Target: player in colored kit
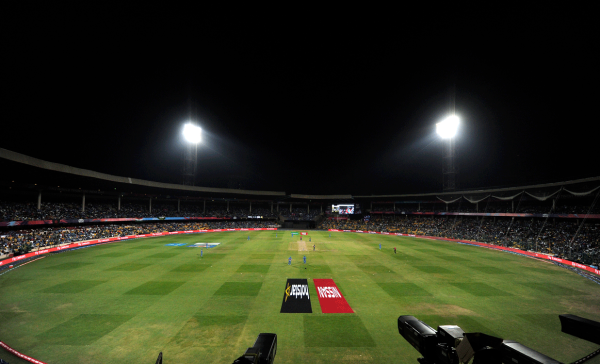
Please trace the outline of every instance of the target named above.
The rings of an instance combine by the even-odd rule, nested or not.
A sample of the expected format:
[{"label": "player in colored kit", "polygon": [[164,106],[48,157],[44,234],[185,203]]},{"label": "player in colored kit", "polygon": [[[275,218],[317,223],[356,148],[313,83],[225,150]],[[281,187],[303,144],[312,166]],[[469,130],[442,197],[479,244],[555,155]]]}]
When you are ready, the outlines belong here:
[{"label": "player in colored kit", "polygon": [[201,255],[200,253],[202,259],[203,255],[203,251],[201,248]]},{"label": "player in colored kit", "polygon": [[288,260],[288,265],[291,265],[292,259],[291,255]]},{"label": "player in colored kit", "polygon": [[315,244],[313,244],[313,251],[315,251]]},{"label": "player in colored kit", "polygon": [[396,247],[392,248],[394,249],[394,253],[396,254]]},{"label": "player in colored kit", "polygon": [[250,240],[250,236],[248,234],[247,240],[249,241]]},{"label": "player in colored kit", "polygon": [[382,249],[381,242],[379,245],[379,249],[381,250]]},{"label": "player in colored kit", "polygon": [[309,238],[309,242],[311,242],[312,241],[310,236]]},{"label": "player in colored kit", "polygon": [[304,264],[306,264],[306,256],[303,257]]}]

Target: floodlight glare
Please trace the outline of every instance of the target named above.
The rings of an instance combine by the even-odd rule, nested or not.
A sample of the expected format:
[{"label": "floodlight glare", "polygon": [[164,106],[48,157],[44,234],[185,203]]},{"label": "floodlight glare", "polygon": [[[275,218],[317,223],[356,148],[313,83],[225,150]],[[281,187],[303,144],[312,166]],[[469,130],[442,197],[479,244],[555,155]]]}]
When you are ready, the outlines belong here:
[{"label": "floodlight glare", "polygon": [[442,121],[436,124],[436,131],[441,137],[445,139],[449,138],[453,138],[456,134],[459,122],[459,118],[455,115],[451,115]]},{"label": "floodlight glare", "polygon": [[184,125],[183,134],[184,137],[188,142],[196,144],[200,142],[201,140],[201,128],[193,124],[189,123],[188,123]]}]

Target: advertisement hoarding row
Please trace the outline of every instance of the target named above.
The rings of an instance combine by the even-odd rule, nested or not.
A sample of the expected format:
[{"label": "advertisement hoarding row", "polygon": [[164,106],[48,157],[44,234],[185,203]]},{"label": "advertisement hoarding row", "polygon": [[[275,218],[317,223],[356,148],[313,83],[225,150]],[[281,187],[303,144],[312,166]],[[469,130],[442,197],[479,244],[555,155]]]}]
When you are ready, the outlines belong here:
[{"label": "advertisement hoarding row", "polygon": [[173,235],[179,234],[200,233],[216,232],[235,231],[270,231],[277,230],[277,228],[238,228],[236,229],[220,229],[198,230],[192,230],[172,232],[153,233],[149,234],[133,235],[122,237],[116,237],[93,240],[81,242],[77,242],[52,248],[44,249],[10,258],[0,261],[0,266],[12,263],[32,257],[58,251],[93,245],[139,238]]},{"label": "advertisement hoarding row", "polygon": [[491,244],[462,240],[418,235],[397,233],[381,232],[354,230],[348,230],[330,229],[327,231],[340,232],[367,233],[374,234],[404,236],[429,239],[455,242],[479,246],[502,251],[506,251],[525,255],[537,258],[555,261],[560,263],[578,268],[600,275],[600,270],[586,265],[559,258],[549,255],[540,253],[525,251],[520,249],[500,246]]}]

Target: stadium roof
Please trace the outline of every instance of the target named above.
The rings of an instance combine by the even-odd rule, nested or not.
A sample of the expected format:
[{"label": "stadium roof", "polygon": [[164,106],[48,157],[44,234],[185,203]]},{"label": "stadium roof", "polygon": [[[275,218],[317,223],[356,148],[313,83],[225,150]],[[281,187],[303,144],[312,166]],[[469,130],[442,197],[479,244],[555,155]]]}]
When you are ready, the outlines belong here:
[{"label": "stadium roof", "polygon": [[150,181],[127,177],[123,177],[97,172],[42,160],[0,148],[0,158],[27,165],[44,169],[55,172],[59,172],[79,176],[92,178],[122,184],[126,184],[150,187],[173,190],[177,190],[183,192],[205,192],[223,194],[254,195],[261,196],[285,196],[285,192],[245,190],[237,189],[217,188],[190,186]]},{"label": "stadium roof", "polygon": [[172,196],[220,199],[246,199],[294,202],[309,202],[326,201],[349,202],[355,199],[370,200],[435,197],[443,201],[463,196],[476,200],[493,193],[504,198],[509,198],[507,194],[514,195],[526,191],[541,191],[540,196],[552,196],[556,188],[570,186],[571,193],[584,195],[597,190],[600,186],[600,176],[560,182],[512,187],[429,193],[373,195],[352,195],[348,194],[330,195],[287,194],[281,191],[267,191],[189,186],[117,176],[46,161],[8,150],[0,147],[0,170],[4,171],[0,180],[0,185],[9,185],[17,179],[17,185],[26,186],[31,189],[52,190],[60,189],[65,191],[98,193],[110,195],[117,195],[123,192],[154,196]]},{"label": "stadium roof", "polygon": [[518,191],[544,188],[565,186],[590,182],[600,182],[600,177],[592,177],[576,180],[551,183],[522,186],[502,188],[484,189],[470,190],[446,192],[429,193],[409,194],[376,195],[364,196],[354,196],[354,198],[371,198],[375,197],[380,198],[388,198],[392,197],[396,198],[413,197],[438,196],[466,195],[475,194],[495,193],[500,192],[513,192]]}]

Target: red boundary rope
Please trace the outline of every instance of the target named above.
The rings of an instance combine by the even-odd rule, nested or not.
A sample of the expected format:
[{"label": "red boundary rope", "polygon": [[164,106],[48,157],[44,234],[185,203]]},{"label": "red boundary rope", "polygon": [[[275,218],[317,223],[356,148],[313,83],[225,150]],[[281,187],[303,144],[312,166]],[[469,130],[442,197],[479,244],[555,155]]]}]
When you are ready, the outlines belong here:
[{"label": "red boundary rope", "polygon": [[16,356],[20,358],[35,364],[48,364],[25,355],[13,349],[9,346],[1,341],[0,342],[0,346]]}]

